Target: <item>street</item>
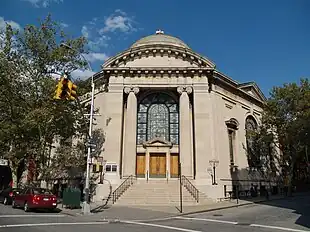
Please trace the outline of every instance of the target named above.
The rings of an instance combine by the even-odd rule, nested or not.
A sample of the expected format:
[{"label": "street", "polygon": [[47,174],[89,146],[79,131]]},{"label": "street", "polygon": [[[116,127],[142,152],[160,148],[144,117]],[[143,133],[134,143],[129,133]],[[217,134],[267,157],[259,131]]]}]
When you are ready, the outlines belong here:
[{"label": "street", "polygon": [[[234,231],[238,232],[257,231],[290,231],[299,232],[310,231],[309,196],[299,196],[285,199],[267,202],[263,204],[241,206],[241,207],[215,211],[167,218],[148,220],[128,220],[121,218],[118,220],[113,220],[105,219],[98,214],[90,216],[71,216],[60,213],[54,213],[36,212],[26,213],[22,210],[18,209],[13,209],[9,206],[0,205],[0,232],[59,232],[65,230],[69,232],[81,232],[87,230],[124,231],[146,231],[155,232],[180,231],[191,232]],[[116,214],[114,218],[118,218]]]}]

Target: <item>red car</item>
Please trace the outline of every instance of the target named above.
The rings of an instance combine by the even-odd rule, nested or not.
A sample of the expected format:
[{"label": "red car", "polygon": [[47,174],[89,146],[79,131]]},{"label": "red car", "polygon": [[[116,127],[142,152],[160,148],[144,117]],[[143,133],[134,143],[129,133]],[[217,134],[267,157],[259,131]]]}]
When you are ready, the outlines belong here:
[{"label": "red car", "polygon": [[52,194],[49,190],[41,188],[35,188],[29,187],[31,188],[25,188],[23,192],[15,196],[12,201],[12,207],[15,208],[19,207],[23,207],[25,212],[27,212],[31,210],[32,209],[49,209],[54,210],[57,206],[57,200],[56,196]]}]

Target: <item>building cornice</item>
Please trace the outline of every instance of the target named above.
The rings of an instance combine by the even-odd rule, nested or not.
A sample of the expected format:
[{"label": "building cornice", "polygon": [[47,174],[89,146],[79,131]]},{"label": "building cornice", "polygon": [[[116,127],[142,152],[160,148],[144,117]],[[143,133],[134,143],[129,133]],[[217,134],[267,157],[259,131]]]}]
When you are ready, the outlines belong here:
[{"label": "building cornice", "polygon": [[206,68],[186,67],[115,67],[111,68],[105,68],[103,69],[105,77],[112,76],[136,76],[138,77],[142,75],[145,76],[178,76],[185,76],[190,77],[206,75],[207,76],[213,72],[213,68]]}]

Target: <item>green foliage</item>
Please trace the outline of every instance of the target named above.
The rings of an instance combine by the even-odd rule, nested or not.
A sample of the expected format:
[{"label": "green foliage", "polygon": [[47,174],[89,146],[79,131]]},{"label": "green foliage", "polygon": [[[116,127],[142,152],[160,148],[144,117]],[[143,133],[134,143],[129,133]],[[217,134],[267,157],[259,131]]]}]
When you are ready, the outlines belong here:
[{"label": "green foliage", "polygon": [[[45,170],[43,175],[47,178],[58,178],[63,176],[73,178],[81,175],[81,173],[84,173],[86,166],[86,158],[87,148],[85,145],[87,142],[87,138],[84,136],[79,138],[79,140],[73,141],[70,139],[64,140],[60,142],[60,146],[57,147],[53,157],[51,157],[50,164],[47,170]],[[92,152],[92,156],[95,157],[99,156],[103,150],[102,148],[104,143],[105,139],[102,129],[97,129],[93,131],[93,143],[97,146]],[[53,176],[48,175],[51,172]]]},{"label": "green foliage", "polygon": [[[280,157],[277,161],[283,172],[282,177],[287,176],[289,187],[291,187],[293,183],[293,176],[297,162],[304,162],[308,159],[305,154],[306,147],[309,147],[309,142],[308,135],[310,135],[310,84],[308,79],[301,79],[299,84],[295,83],[284,84],[282,87],[274,87],[271,92],[270,97],[266,103],[262,120],[262,124],[258,130],[254,135],[248,135],[254,139],[253,148],[248,150],[248,155],[257,160],[256,164],[258,168],[264,168],[271,162],[264,163],[270,154],[274,154],[274,150],[270,150],[270,147],[277,148],[281,151],[281,155],[273,155],[273,159]],[[273,144],[271,146],[267,144]]]},{"label": "green foliage", "polygon": [[[66,70],[70,72],[78,68],[82,68],[86,66],[85,62],[80,55],[84,50],[84,46],[86,42],[85,38],[71,38],[65,35],[60,26],[52,20],[49,14],[45,19],[39,22],[39,25],[27,25],[23,31],[14,31],[9,24],[6,28],[4,39],[1,43],[0,58],[0,155],[10,159],[14,171],[15,173],[19,162],[25,158],[34,157],[37,169],[40,171],[46,169],[48,164],[47,160],[51,145],[55,137],[60,137],[65,140],[72,137],[77,138],[82,136],[87,130],[87,125],[83,116],[87,109],[75,102],[61,101],[55,101],[53,97],[56,85],[55,74],[59,74]],[[79,81],[78,94],[87,92],[83,87],[83,81]],[[72,47],[72,50],[62,46],[61,43],[65,43]]]}]

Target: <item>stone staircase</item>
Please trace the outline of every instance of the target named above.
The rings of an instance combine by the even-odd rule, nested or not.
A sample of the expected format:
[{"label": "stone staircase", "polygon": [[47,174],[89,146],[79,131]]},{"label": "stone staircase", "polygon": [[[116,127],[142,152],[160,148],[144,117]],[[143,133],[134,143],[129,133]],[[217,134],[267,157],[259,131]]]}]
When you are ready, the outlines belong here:
[{"label": "stone staircase", "polygon": [[[142,205],[165,206],[178,206],[180,203],[180,193],[179,180],[148,180],[150,181],[142,180],[135,180],[134,184],[125,192],[123,194],[115,203],[117,205]],[[199,200],[198,204],[195,199],[185,187],[182,187],[183,201],[183,205],[187,206],[190,205],[196,205],[201,204],[212,201],[204,193],[199,193]]]}]

